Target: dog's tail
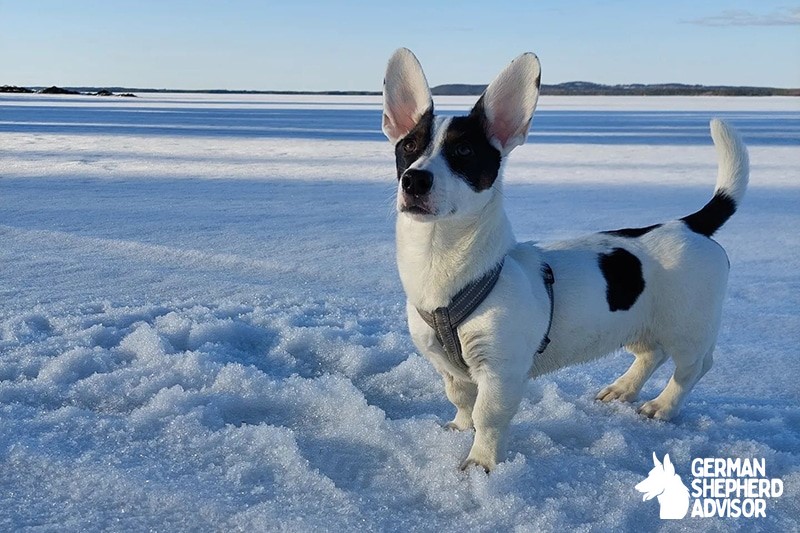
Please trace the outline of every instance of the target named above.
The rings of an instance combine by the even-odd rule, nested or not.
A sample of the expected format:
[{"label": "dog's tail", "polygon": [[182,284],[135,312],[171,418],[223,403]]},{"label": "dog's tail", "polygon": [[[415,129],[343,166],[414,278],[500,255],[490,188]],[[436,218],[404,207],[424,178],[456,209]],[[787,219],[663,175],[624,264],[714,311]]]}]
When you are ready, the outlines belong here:
[{"label": "dog's tail", "polygon": [[718,159],[718,173],[714,195],[710,201],[700,210],[681,219],[692,231],[710,237],[733,215],[745,192],[749,178],[749,158],[747,150],[738,133],[731,127],[721,120],[713,119],[710,123],[711,134],[716,148]]}]

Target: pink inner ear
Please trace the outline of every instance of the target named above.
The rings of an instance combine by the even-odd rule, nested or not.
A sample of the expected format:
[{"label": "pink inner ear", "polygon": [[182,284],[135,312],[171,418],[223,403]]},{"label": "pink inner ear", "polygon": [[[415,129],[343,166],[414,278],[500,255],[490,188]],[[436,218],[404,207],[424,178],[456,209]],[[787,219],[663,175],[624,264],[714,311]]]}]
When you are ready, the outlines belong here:
[{"label": "pink inner ear", "polygon": [[388,123],[393,134],[398,138],[403,137],[415,127],[425,110],[420,108],[420,106],[413,91],[406,89],[396,96],[389,96],[387,102],[384,114],[384,124]]},{"label": "pink inner ear", "polygon": [[502,89],[494,95],[492,101],[484,104],[485,112],[487,113],[489,136],[495,138],[505,150],[514,138],[525,134],[530,125],[530,120],[525,120],[523,106],[517,95],[509,95]]},{"label": "pink inner ear", "polygon": [[503,146],[506,146],[512,135],[511,130],[512,128],[510,123],[499,116],[491,123],[491,136],[495,137]]},{"label": "pink inner ear", "polygon": [[[520,134],[522,129],[517,122],[513,120],[513,117],[509,118],[501,116],[498,116],[492,125],[492,135],[505,147],[512,138]],[[527,127],[531,121],[527,121],[526,126]]]},{"label": "pink inner ear", "polygon": [[416,106],[404,106],[402,112],[396,115],[395,124],[398,131],[404,136],[414,128],[419,119],[418,113],[415,112]]}]

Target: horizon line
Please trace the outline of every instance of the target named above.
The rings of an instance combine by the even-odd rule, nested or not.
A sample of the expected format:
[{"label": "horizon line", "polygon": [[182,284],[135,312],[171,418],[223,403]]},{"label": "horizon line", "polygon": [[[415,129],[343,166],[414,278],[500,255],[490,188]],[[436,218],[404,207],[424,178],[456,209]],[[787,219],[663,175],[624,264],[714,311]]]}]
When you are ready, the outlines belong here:
[{"label": "horizon line", "polygon": [[[154,87],[136,87],[121,85],[25,85],[3,84],[1,88],[18,88],[32,90],[40,90],[53,87],[72,90],[108,90],[113,89],[120,91],[153,93],[158,92],[171,93],[196,93],[263,94],[283,94],[290,95],[294,94],[323,95],[360,95],[369,96],[382,94],[382,90],[338,89],[310,90],[299,89],[234,89],[206,88],[198,89]],[[680,87],[690,89],[718,89],[800,91],[800,87],[788,87],[716,84],[712,85],[695,83],[675,82],[645,83],[639,82],[608,84],[581,80],[575,80],[564,82],[541,85],[541,89],[550,88],[558,88],[563,89],[567,86],[582,84],[599,88],[617,89],[636,88]],[[489,84],[462,83],[457,82],[440,84],[430,87],[431,90],[459,87],[465,89],[472,89],[485,88]],[[441,96],[445,94],[434,95]]]}]

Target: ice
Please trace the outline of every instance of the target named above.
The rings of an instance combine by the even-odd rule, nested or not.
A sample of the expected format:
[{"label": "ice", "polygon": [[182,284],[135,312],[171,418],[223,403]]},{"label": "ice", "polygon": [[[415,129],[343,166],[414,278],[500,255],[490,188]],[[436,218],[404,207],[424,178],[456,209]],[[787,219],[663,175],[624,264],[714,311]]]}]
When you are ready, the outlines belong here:
[{"label": "ice", "polygon": [[[753,177],[742,207],[717,236],[731,257],[732,271],[714,367],[689,396],[683,412],[672,424],[642,419],[631,405],[596,403],[593,395],[623,371],[631,358],[624,353],[531,381],[511,428],[506,459],[489,477],[479,470],[458,471],[473,436],[441,428],[454,415],[436,371],[415,351],[406,331],[404,301],[394,261],[392,149],[379,134],[380,101],[374,97],[146,95],[130,101],[33,95],[0,97],[0,530],[433,531],[574,531],[675,529],[788,531],[798,528],[800,479],[800,360],[797,356],[800,327],[800,209],[800,107],[791,98],[543,98],[529,143],[514,152],[506,169],[504,200],[519,240],[551,240],[593,231],[651,224],[691,213],[709,199],[717,170],[706,119],[719,114],[741,129],[750,146]],[[700,456],[765,457],[769,476],[784,479],[785,496],[768,502],[767,519],[660,523],[656,501],[644,502],[633,488],[651,469],[652,453],[668,453],[686,481],[691,458]],[[643,400],[664,387],[672,369],[666,364],[643,389]],[[436,107],[448,113],[467,108],[471,99],[440,98]]]}]

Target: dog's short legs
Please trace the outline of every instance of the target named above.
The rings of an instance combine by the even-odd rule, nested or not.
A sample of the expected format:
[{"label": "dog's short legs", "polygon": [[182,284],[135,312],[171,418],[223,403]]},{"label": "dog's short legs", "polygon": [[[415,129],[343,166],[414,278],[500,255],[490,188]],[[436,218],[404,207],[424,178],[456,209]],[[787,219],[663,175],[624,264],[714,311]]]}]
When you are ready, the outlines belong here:
[{"label": "dog's short legs", "polygon": [[645,347],[634,345],[628,347],[635,356],[635,360],[628,370],[615,381],[601,390],[597,395],[595,399],[605,402],[616,400],[627,402],[635,400],[644,384],[652,374],[667,358],[665,351],[659,347]]},{"label": "dog's short legs", "polygon": [[473,465],[481,466],[488,472],[494,468],[505,445],[505,439],[508,427],[512,418],[516,412],[522,397],[527,376],[523,373],[519,376],[512,378],[494,375],[481,371],[477,377],[477,387],[478,391],[473,415],[473,419],[476,433],[472,447],[466,460],[462,463],[461,468],[465,469]]},{"label": "dog's short legs", "polygon": [[455,430],[465,430],[473,427],[473,410],[478,392],[477,386],[473,383],[465,380],[456,379],[451,374],[444,374],[444,380],[446,395],[453,405],[458,409],[455,418],[444,426],[448,429]]},{"label": "dog's short legs", "polygon": [[702,357],[698,357],[691,360],[689,358],[673,357],[676,365],[675,371],[664,390],[654,399],[644,403],[639,409],[639,413],[651,418],[669,420],[677,415],[684,399],[703,375],[711,368],[713,361],[713,345]]}]

